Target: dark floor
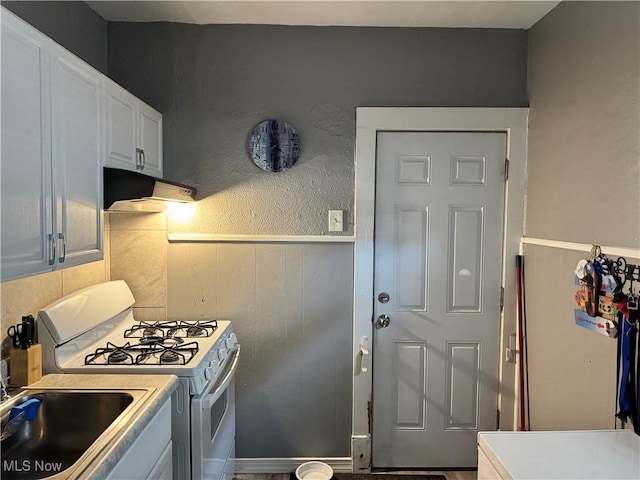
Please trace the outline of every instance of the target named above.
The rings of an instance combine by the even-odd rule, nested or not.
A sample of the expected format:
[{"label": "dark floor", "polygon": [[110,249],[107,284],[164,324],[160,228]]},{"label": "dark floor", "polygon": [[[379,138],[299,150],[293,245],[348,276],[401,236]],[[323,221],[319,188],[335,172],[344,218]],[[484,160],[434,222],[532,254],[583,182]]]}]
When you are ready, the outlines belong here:
[{"label": "dark floor", "polygon": [[[399,474],[414,475],[444,475],[449,480],[477,480],[477,471],[423,471],[394,471],[392,472],[382,472],[378,474],[381,477],[380,480],[384,480],[385,473],[397,475]],[[234,480],[290,480],[290,473],[275,473],[253,474],[238,473],[234,475]]]}]

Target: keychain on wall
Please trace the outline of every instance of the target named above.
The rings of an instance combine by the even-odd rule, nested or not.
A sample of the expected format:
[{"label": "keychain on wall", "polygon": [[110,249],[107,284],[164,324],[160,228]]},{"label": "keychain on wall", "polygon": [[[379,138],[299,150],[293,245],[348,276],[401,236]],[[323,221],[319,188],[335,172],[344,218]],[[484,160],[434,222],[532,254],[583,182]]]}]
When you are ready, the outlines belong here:
[{"label": "keychain on wall", "polygon": [[615,339],[618,333],[618,321],[617,317],[618,309],[614,301],[615,293],[621,288],[621,284],[612,271],[613,263],[601,251],[600,246],[593,246],[589,258],[580,260],[575,269],[575,282],[579,287],[574,296],[575,302],[579,308],[574,310],[575,323],[580,326]]},{"label": "keychain on wall", "polygon": [[638,291],[640,284],[640,266],[629,263],[623,256],[614,261],[606,257],[598,246],[593,246],[589,259],[579,260],[575,270],[576,284],[581,287],[573,296],[579,308],[574,310],[575,324],[617,339],[616,382],[616,399],[617,411],[616,418],[620,421],[622,428],[630,420],[636,433],[640,435],[640,384],[637,379],[640,368],[639,342],[640,312],[640,297]]},{"label": "keychain on wall", "polygon": [[620,322],[617,314],[621,311],[630,312],[629,317],[631,323],[636,323],[640,317],[640,297],[637,290],[640,285],[640,266],[629,263],[623,256],[612,260],[602,253],[599,246],[592,246],[590,257],[579,261],[575,270],[576,284],[581,288],[573,295],[578,308],[574,312],[576,324],[610,337],[615,338],[618,332]]}]

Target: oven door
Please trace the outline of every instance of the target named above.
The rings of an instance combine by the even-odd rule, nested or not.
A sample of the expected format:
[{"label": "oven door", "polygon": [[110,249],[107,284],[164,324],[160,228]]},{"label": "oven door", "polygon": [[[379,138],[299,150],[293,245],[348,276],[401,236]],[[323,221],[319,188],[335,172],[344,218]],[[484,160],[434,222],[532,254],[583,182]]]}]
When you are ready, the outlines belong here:
[{"label": "oven door", "polygon": [[239,359],[240,347],[238,344],[236,349],[231,352],[222,370],[213,384],[204,393],[194,396],[191,403],[191,423],[192,479],[216,479],[231,478],[234,472],[235,420],[235,390],[234,381]]}]

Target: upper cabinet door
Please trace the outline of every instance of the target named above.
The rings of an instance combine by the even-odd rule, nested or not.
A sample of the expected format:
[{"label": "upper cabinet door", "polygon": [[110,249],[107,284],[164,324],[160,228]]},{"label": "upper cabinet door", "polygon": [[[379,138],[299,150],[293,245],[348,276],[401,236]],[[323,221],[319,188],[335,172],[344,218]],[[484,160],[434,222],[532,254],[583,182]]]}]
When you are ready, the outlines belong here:
[{"label": "upper cabinet door", "polygon": [[2,191],[1,212],[1,242],[2,280],[14,278],[51,270],[49,263],[53,258],[53,240],[48,237],[52,230],[51,179],[50,70],[50,40],[4,9],[1,18],[1,170],[0,174]]},{"label": "upper cabinet door", "polygon": [[90,66],[55,44],[52,50],[52,124],[54,181],[56,196],[54,211],[58,241],[57,260],[61,267],[102,259],[102,154],[103,150],[102,127],[102,75]]},{"label": "upper cabinet door", "polygon": [[138,101],[139,113],[139,147],[141,150],[141,171],[146,174],[162,178],[162,167],[163,163],[162,152],[162,115],[142,101]]},{"label": "upper cabinet door", "polygon": [[162,115],[113,81],[105,77],[105,91],[106,147],[105,166],[115,167],[138,172],[162,178]]},{"label": "upper cabinet door", "polygon": [[106,152],[105,165],[131,170],[139,170],[139,163],[137,137],[137,105],[138,99],[126,90],[111,80],[105,77],[105,84]]}]

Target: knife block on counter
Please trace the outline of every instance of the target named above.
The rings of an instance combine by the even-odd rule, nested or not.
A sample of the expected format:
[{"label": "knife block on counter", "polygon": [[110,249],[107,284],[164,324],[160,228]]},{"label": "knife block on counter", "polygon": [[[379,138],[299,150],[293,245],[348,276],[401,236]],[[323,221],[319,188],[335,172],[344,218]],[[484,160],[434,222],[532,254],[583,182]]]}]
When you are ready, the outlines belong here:
[{"label": "knife block on counter", "polygon": [[24,386],[29,385],[41,379],[42,375],[42,348],[40,344],[35,344],[26,349],[12,348],[10,351],[10,385],[15,386]]}]

